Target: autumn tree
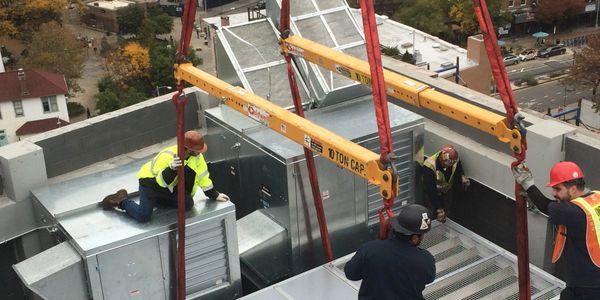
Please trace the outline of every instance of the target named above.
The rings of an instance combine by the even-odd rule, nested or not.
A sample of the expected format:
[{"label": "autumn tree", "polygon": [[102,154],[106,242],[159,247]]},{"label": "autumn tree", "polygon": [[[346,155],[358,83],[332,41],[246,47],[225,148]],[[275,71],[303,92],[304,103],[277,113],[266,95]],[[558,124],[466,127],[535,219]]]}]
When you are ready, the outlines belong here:
[{"label": "autumn tree", "polygon": [[547,24],[558,24],[562,23],[567,20],[572,19],[580,14],[584,10],[586,3],[585,1],[577,0],[545,0],[539,1],[538,8],[536,14],[536,18],[539,22]]},{"label": "autumn tree", "polygon": [[130,80],[141,79],[145,78],[150,67],[150,61],[149,50],[136,42],[130,42],[120,49],[110,54],[107,59],[107,65],[110,73],[118,82],[126,82]]},{"label": "autumn tree", "polygon": [[82,49],[74,34],[64,27],[55,22],[42,24],[39,30],[33,34],[31,42],[27,44],[27,55],[20,60],[18,65],[27,68],[39,68],[54,72],[65,76],[71,90],[76,91],[80,90],[75,80],[80,77],[85,57]]},{"label": "autumn tree", "polygon": [[592,99],[596,112],[600,111],[600,98],[597,94],[600,83],[600,35],[596,35],[591,38],[588,41],[587,47],[577,51],[574,54],[574,64],[570,69],[566,78],[561,82],[566,85],[577,85],[578,87],[591,88],[592,90]]},{"label": "autumn tree", "polygon": [[[465,44],[468,36],[473,35],[478,31],[478,23],[474,12],[472,0],[449,0],[445,1],[433,0],[408,0],[395,12],[392,18],[397,21],[441,38],[456,44]],[[496,24],[504,25],[512,22],[512,15],[508,12],[504,12],[500,10],[501,4],[501,0],[488,0],[487,4],[491,19]]]},{"label": "autumn tree", "polygon": [[[6,35],[13,38],[17,38],[26,40],[45,23],[53,22],[61,23],[63,11],[68,4],[68,0],[0,0],[0,36]],[[82,0],[74,0],[76,4],[82,6]]]}]

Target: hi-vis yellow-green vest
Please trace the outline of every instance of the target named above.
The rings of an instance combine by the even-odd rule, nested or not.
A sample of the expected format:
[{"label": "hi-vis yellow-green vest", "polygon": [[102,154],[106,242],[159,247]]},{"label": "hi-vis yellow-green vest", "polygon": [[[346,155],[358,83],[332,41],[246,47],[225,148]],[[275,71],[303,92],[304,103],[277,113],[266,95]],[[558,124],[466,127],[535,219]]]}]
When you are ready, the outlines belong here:
[{"label": "hi-vis yellow-green vest", "polygon": [[452,171],[450,177],[451,178],[446,179],[443,172],[437,170],[436,166],[437,160],[441,152],[441,150],[430,156],[424,161],[423,165],[428,168],[432,170],[436,176],[436,185],[438,194],[443,194],[447,193],[450,189],[452,185],[454,175],[458,164],[458,160],[452,167]]},{"label": "hi-vis yellow-green vest", "polygon": [[[162,176],[162,172],[164,169],[169,167],[169,164],[177,154],[177,146],[174,145],[159,152],[153,159],[142,166],[137,175],[138,179],[145,178],[154,178],[159,186],[169,189],[172,193],[178,181],[177,177],[170,183],[165,182]],[[201,153],[200,155],[188,157],[183,163],[190,168],[195,171],[196,175],[191,195],[194,196],[198,187],[201,187],[204,192],[213,188],[213,185],[208,172],[207,165]]]}]

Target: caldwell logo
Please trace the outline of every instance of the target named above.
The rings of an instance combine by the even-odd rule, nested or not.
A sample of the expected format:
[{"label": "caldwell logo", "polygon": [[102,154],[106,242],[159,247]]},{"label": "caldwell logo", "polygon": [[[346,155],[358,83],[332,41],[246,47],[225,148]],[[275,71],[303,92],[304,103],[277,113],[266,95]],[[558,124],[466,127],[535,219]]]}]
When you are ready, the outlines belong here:
[{"label": "caldwell logo", "polygon": [[248,104],[245,108],[244,110],[247,111],[249,117],[267,126],[268,126],[270,115],[265,111],[251,104]]},{"label": "caldwell logo", "polygon": [[287,46],[288,52],[296,56],[303,57],[304,57],[304,49],[300,48],[290,44],[287,44]]}]

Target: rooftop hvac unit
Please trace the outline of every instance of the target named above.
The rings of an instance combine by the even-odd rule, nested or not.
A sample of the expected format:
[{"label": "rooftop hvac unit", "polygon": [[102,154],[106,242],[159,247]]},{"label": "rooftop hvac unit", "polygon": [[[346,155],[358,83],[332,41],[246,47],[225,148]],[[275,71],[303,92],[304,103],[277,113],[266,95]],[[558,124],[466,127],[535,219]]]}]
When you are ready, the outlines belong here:
[{"label": "rooftop hvac unit", "polygon": [[[57,238],[64,242],[18,264],[14,267],[25,285],[44,299],[128,299],[134,297],[141,299],[174,299],[177,288],[176,274],[177,210],[172,208],[155,208],[151,222],[139,223],[117,210],[103,210],[96,205],[104,196],[124,187],[129,191],[136,190],[137,183],[136,174],[141,164],[151,158],[145,158],[124,166],[44,187],[32,192],[35,201],[44,213],[39,217],[55,230]],[[196,196],[194,208],[186,214],[186,294],[188,299],[231,299],[241,294],[241,286],[235,220],[234,204],[210,201]]]},{"label": "rooftop hvac unit", "polygon": [[[207,154],[208,160],[212,162],[210,174],[221,190],[231,196],[237,211],[239,244],[242,274],[258,287],[263,287],[286,277],[303,272],[324,262],[319,229],[302,147],[261,124],[223,105],[205,111],[208,131],[206,138],[211,150]],[[324,153],[315,157],[319,183],[335,258],[356,250],[361,243],[372,238],[378,222],[378,211],[383,206],[378,187],[323,158]],[[378,133],[372,100],[368,96],[320,109],[306,112],[307,119],[347,139],[379,153]],[[414,198],[416,160],[423,157],[421,153],[424,125],[422,117],[394,105],[388,105],[395,154],[398,158],[395,163],[400,176],[400,191],[395,203],[396,210]]]}]

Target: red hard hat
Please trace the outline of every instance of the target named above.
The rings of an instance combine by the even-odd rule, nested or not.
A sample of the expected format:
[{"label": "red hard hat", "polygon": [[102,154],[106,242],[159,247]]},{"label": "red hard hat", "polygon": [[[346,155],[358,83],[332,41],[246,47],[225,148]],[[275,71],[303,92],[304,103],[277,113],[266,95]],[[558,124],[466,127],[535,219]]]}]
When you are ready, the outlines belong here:
[{"label": "red hard hat", "polygon": [[573,180],[578,179],[584,178],[584,174],[578,165],[572,162],[568,161],[564,161],[556,164],[551,168],[550,173],[550,182],[545,186],[552,187],[565,182]]},{"label": "red hard hat", "polygon": [[184,144],[185,148],[186,148],[199,153],[203,153],[207,151],[207,146],[204,141],[204,138],[202,134],[196,131],[192,130],[185,132],[184,137]]},{"label": "red hard hat", "polygon": [[456,150],[453,145],[447,144],[446,144],[442,146],[441,151],[442,160],[450,160],[454,162],[458,160],[458,154]]}]

